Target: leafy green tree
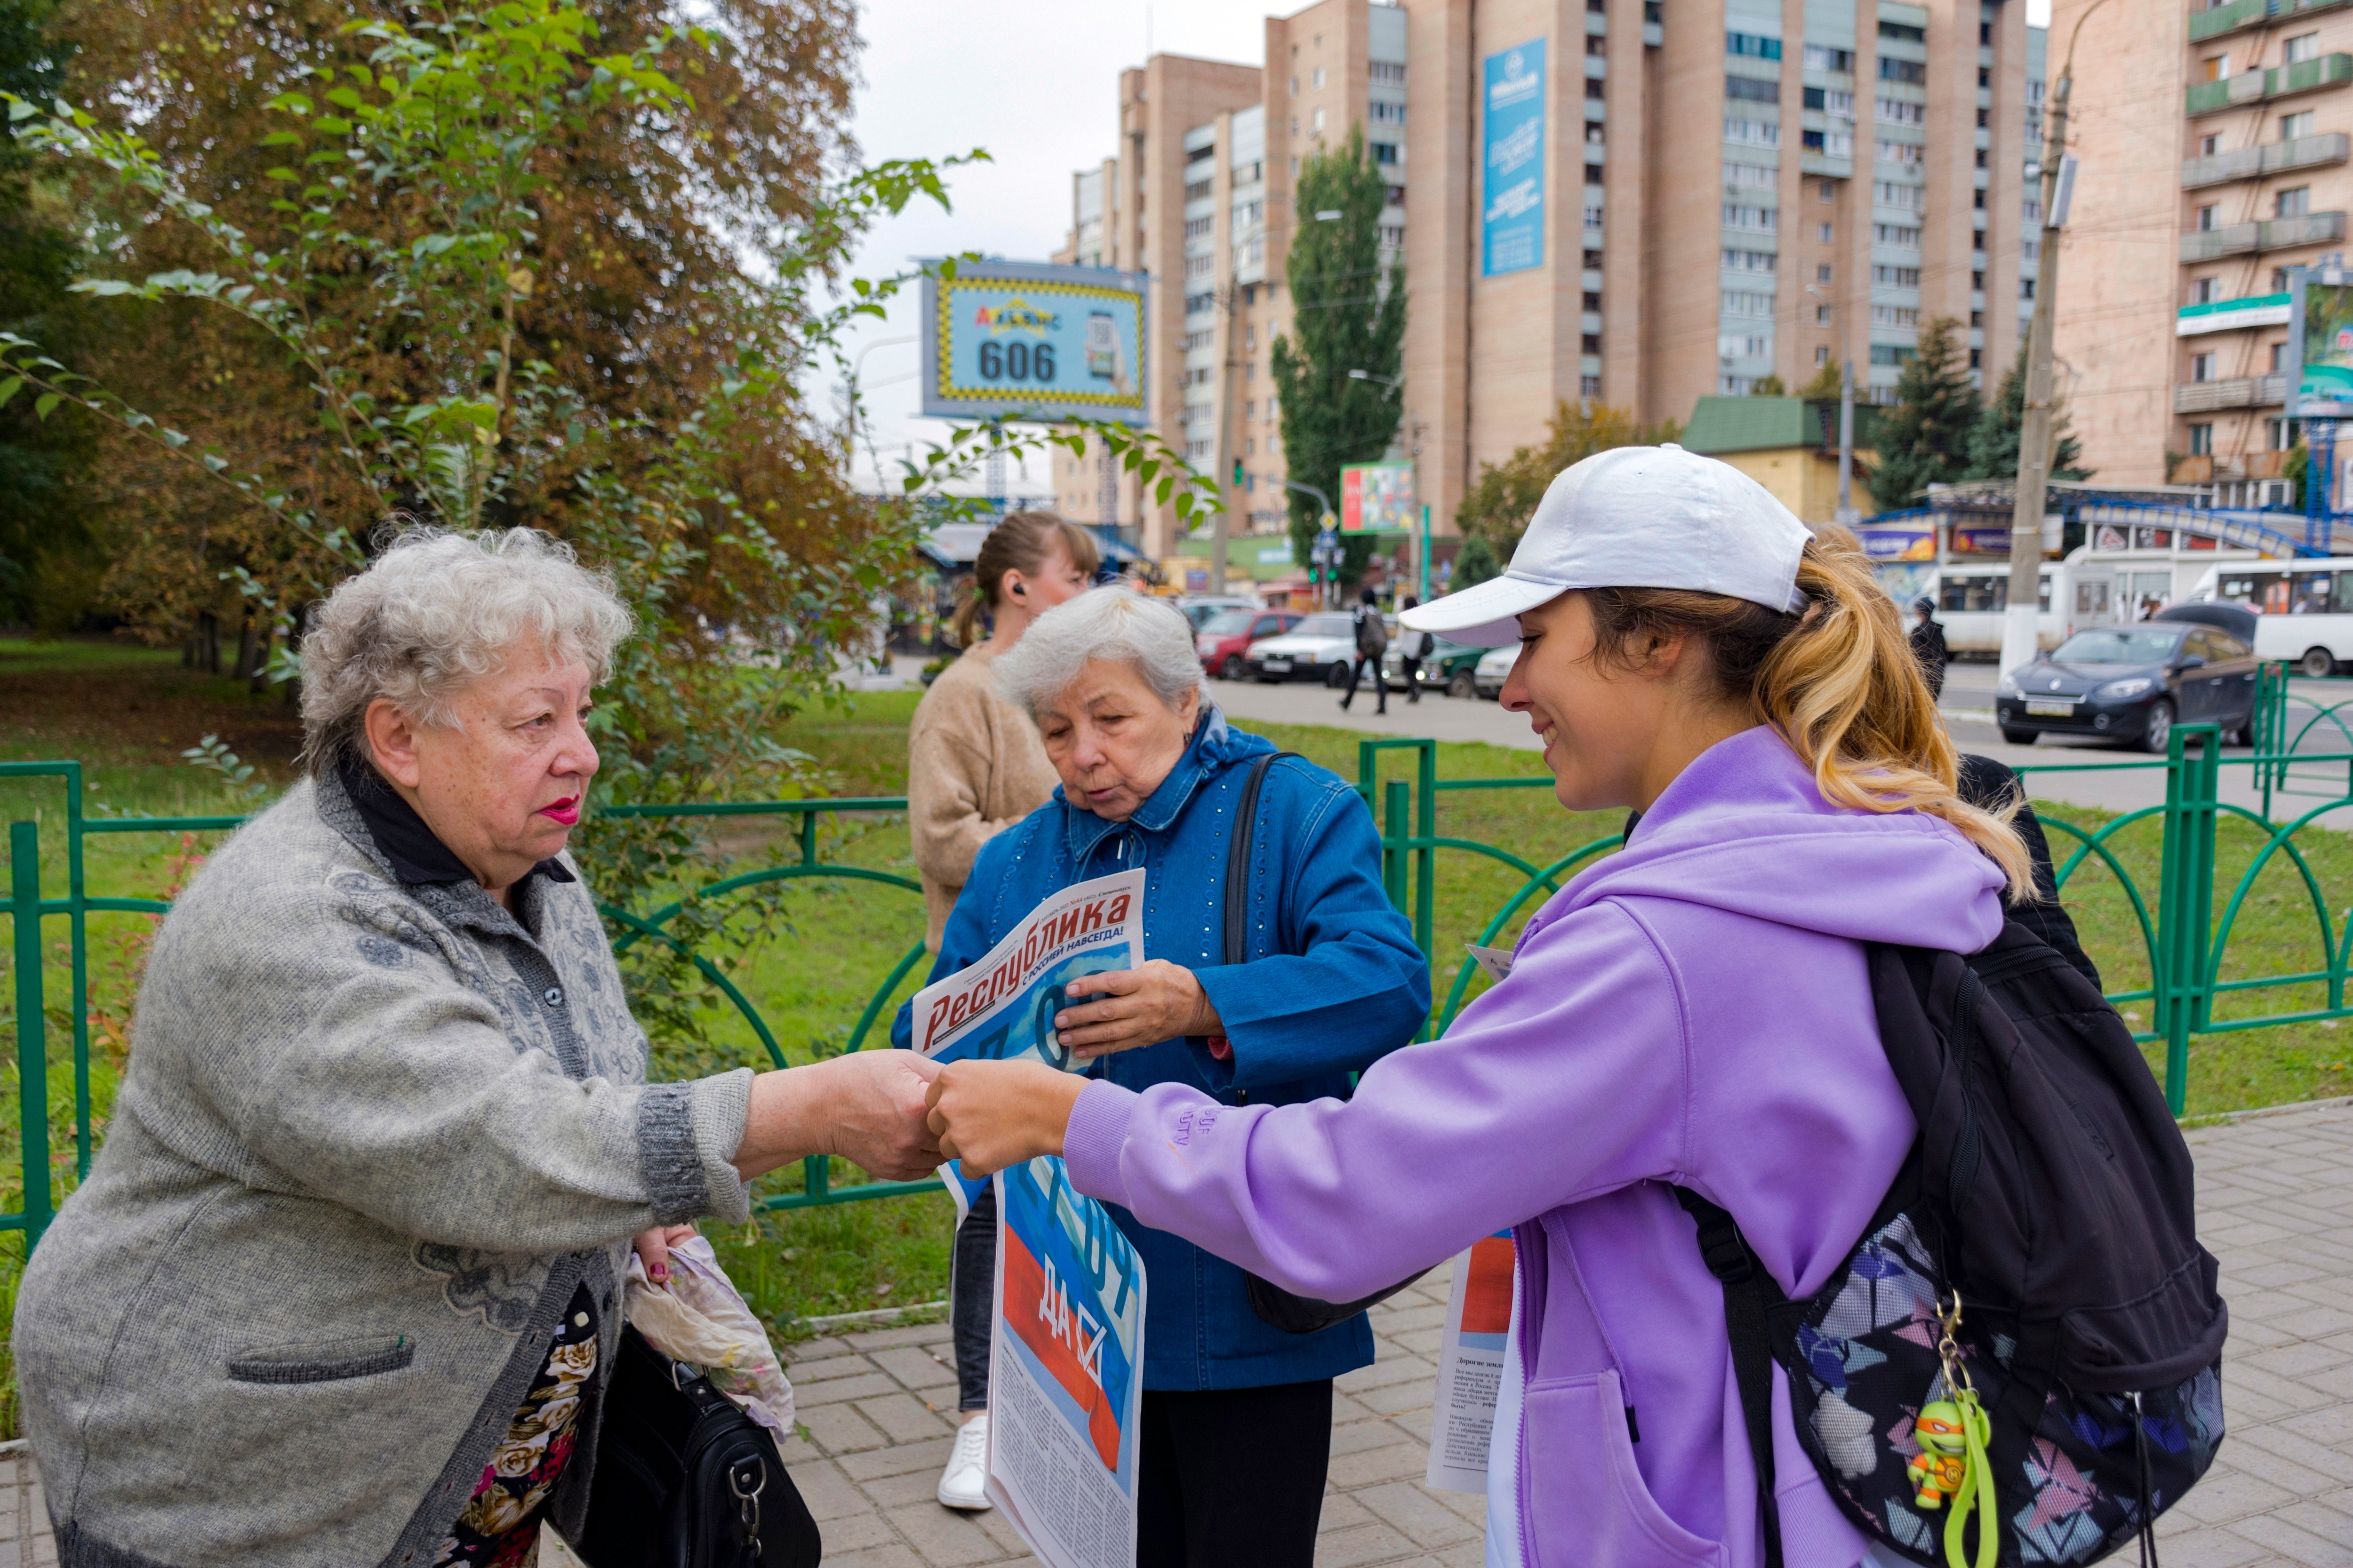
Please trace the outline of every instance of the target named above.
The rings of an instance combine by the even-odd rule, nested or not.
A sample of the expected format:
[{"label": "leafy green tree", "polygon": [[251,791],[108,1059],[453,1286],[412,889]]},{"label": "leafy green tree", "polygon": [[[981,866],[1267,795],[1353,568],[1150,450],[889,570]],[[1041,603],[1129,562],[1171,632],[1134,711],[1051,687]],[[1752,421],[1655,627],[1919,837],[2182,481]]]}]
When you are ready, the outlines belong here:
[{"label": "leafy green tree", "polygon": [[1770,373],[1756,381],[1752,386],[1749,395],[1762,397],[1781,397],[1788,395],[1786,384],[1778,374]]},{"label": "leafy green tree", "polygon": [[[53,155],[69,174],[103,173],[174,229],[203,267],[83,281],[76,289],[178,325],[223,330],[220,363],[250,367],[258,342],[296,373],[254,390],[264,416],[192,436],[21,333],[0,331],[0,409],[14,402],[42,423],[72,409],[157,468],[191,474],[241,535],[227,571],[259,624],[290,634],[301,606],[367,561],[375,528],[402,518],[460,530],[529,522],[561,533],[611,575],[641,629],[619,652],[597,711],[602,805],[669,804],[785,793],[807,761],[776,739],[783,719],[828,692],[842,655],[868,645],[874,605],[904,572],[918,525],[914,505],[860,502],[839,480],[839,445],[799,432],[793,380],[860,314],[877,314],[903,278],[832,285],[871,225],[923,195],[945,201],[941,166],[914,161],[848,171],[814,198],[800,221],[765,235],[766,276],[740,275],[699,303],[708,386],[668,359],[635,367],[650,379],[670,373],[668,408],[618,406],[537,352],[531,312],[543,279],[543,214],[570,199],[562,147],[596,123],[641,121],[673,128],[689,115],[690,94],[658,59],[715,47],[708,34],[659,32],[614,52],[574,0],[507,0],[493,10],[352,22],[365,63],[286,67],[255,180],[280,191],[257,234],[192,192],[195,181],[134,133],[82,110],[5,98],[18,144]],[[634,1004],[658,1036],[697,1039],[722,974],[757,948],[782,905],[689,900],[668,942],[625,941]],[[703,883],[702,868],[725,857],[699,822],[597,814],[575,842],[602,902],[627,910]],[[790,508],[754,486],[758,468],[798,455],[822,466],[834,492]],[[958,433],[905,481],[911,494],[1015,441],[989,427]],[[1148,486],[1187,485],[1179,513],[1200,502],[1190,473],[1115,430],[1107,433]]]},{"label": "leafy green tree", "polygon": [[1814,376],[1799,389],[1798,395],[1808,400],[1837,399],[1841,394],[1841,372],[1839,364],[1826,363],[1818,369]]},{"label": "leafy green tree", "polygon": [[1653,426],[1641,426],[1629,411],[1593,402],[1563,402],[1557,405],[1545,441],[1518,448],[1500,464],[1482,464],[1477,480],[1458,506],[1457,525],[1464,535],[1486,539],[1493,552],[1509,555],[1546,489],[1560,472],[1599,451],[1631,445],[1654,445],[1677,439],[1682,427],[1671,418]]},{"label": "leafy green tree", "polygon": [[1450,592],[1461,591],[1493,578],[1501,574],[1502,566],[1493,547],[1482,533],[1472,533],[1465,540],[1455,558],[1448,585]]},{"label": "leafy green tree", "polygon": [[1896,402],[1882,411],[1875,426],[1879,465],[1869,479],[1873,499],[1883,511],[1918,505],[1928,484],[1953,482],[1968,472],[1970,439],[1980,417],[1981,399],[1970,377],[1957,321],[1937,316],[1920,325],[1916,353],[1905,365],[1896,384]]},{"label": "leafy green tree", "polygon": [[[1285,271],[1293,306],[1292,331],[1272,343],[1271,370],[1280,403],[1280,427],[1289,478],[1322,489],[1338,508],[1342,466],[1378,460],[1388,449],[1401,422],[1400,374],[1407,300],[1403,266],[1382,257],[1377,224],[1388,184],[1366,149],[1361,129],[1354,126],[1342,147],[1311,153],[1301,168],[1292,208],[1297,216]],[[1288,492],[1294,560],[1306,561],[1321,522],[1314,497],[1294,489]],[[1377,542],[1371,537],[1345,536],[1340,578],[1349,584],[1360,577]]]},{"label": "leafy green tree", "polygon": [[[2018,473],[2026,380],[2026,346],[2022,344],[1969,437],[1967,479],[2015,479]],[[2052,444],[2049,478],[2077,482],[2091,477],[2091,471],[2081,467],[2081,444],[2070,432],[2064,403],[2054,394],[2051,422]]]},{"label": "leafy green tree", "polygon": [[[672,425],[735,374],[744,348],[782,367],[827,354],[794,302],[794,278],[812,264],[849,283],[828,229],[842,218],[838,179],[860,162],[847,132],[860,48],[851,0],[710,0],[691,9],[702,33],[666,30],[675,12],[614,0],[574,0],[597,54],[642,54],[682,89],[656,106],[627,95],[579,94],[528,140],[530,295],[512,304],[515,363],[540,361],[591,410],[590,428],[640,418]],[[356,0],[270,0],[265,23],[232,5],[115,6],[55,0],[59,47],[71,49],[59,91],[112,130],[135,128],[156,165],[187,195],[250,236],[278,237],[290,190],[267,172],[292,162],[265,139],[289,129],[282,93],[317,90],[322,69],[348,89],[383,43],[352,24],[382,17],[427,33],[482,7]],[[323,514],[372,519],[366,489],[326,447],[308,376],[270,336],[203,303],[169,298],[133,313],[110,309],[69,353],[57,331],[17,330],[202,447],[268,455],[267,476]],[[291,587],[301,570],[270,524],[202,471],[103,427],[87,493],[104,549],[108,605],[156,641],[208,615],[233,626],[253,602],[234,587],[237,572]],[[774,384],[733,433],[723,477],[748,511],[788,530],[797,552],[821,559],[872,532],[877,516],[829,451],[839,435],[801,395],[817,379],[797,372]],[[120,279],[220,270],[206,234],[160,208],[139,185],[50,176],[73,201],[74,231],[106,236],[108,271]],[[775,581],[737,560],[714,516],[702,561],[678,586],[712,625],[769,615],[775,604],[741,602]],[[486,518],[561,524],[589,449],[575,445],[544,466],[539,482],[491,502]],[[394,336],[351,362],[378,396],[412,401],[441,369]],[[375,240],[409,235],[401,198],[349,202],[339,216],[352,234]],[[605,471],[632,477],[649,448],[594,453]],[[332,315],[327,290],[306,304]]]},{"label": "leafy green tree", "polygon": [[[0,411],[0,622],[29,621],[45,630],[64,630],[88,604],[96,567],[83,488],[95,443],[89,428],[48,425],[26,406]],[[0,139],[0,329],[60,341],[81,338],[80,310],[69,292],[80,256],[58,193],[36,184],[31,153]],[[62,85],[68,51],[55,36],[51,0],[0,0],[0,89],[28,98],[54,97]]]}]

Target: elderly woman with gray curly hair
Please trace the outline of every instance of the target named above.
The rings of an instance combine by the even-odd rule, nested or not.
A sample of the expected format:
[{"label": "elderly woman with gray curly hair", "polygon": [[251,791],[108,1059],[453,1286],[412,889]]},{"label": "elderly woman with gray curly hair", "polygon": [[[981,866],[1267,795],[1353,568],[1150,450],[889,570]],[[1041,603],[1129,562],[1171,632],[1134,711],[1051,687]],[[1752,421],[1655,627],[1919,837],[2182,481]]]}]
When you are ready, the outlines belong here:
[{"label": "elderly woman with gray curly hair", "polygon": [[585,726],[592,691],[631,619],[606,584],[544,534],[507,533],[408,535],[324,603],[303,644],[307,779],[215,853],[161,926],[142,983],[128,1068],[103,1150],[28,1263],[15,1316],[16,1368],[64,1565],[98,1568],[522,1563],[543,1517],[569,1535],[584,1518],[605,1387],[622,1320],[618,1284],[632,1240],[659,1278],[672,1228],[703,1215],[742,1222],[750,1178],[809,1153],[839,1153],[884,1176],[919,1175],[938,1160],[921,1108],[928,1063],[882,1051],[786,1070],[648,1085],[646,1037],[632,1017],[592,899],[564,851],[599,762]]}]

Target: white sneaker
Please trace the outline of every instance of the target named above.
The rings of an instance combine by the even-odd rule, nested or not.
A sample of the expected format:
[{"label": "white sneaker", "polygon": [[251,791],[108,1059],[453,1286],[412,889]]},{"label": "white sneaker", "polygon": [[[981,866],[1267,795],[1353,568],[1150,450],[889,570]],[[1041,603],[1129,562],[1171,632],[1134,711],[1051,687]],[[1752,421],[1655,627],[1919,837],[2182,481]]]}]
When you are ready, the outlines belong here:
[{"label": "white sneaker", "polygon": [[983,1412],[975,1414],[958,1428],[952,1452],[936,1491],[937,1501],[947,1508],[966,1510],[988,1510],[992,1506],[985,1493],[988,1415]]}]

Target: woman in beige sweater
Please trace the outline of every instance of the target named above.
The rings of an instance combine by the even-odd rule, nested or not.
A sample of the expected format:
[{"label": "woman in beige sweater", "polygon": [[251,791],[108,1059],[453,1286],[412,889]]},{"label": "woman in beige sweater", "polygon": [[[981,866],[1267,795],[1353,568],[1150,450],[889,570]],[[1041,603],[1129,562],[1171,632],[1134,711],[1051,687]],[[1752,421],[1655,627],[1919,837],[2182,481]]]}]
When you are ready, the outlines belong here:
[{"label": "woman in beige sweater", "polygon": [[[974,594],[955,616],[955,632],[965,651],[935,681],[917,707],[910,730],[908,796],[913,850],[927,907],[927,946],[934,951],[983,843],[1048,801],[1058,780],[1031,717],[999,693],[990,675],[995,659],[1016,644],[1036,616],[1090,587],[1100,556],[1092,536],[1050,511],[1008,514],[987,536],[977,556]],[[958,1230],[951,1286],[960,1409],[966,1416],[937,1489],[938,1501],[952,1508],[983,1510],[989,1334],[997,1230],[993,1199],[986,1193]],[[990,636],[976,644],[976,623],[984,608],[991,621]]]}]

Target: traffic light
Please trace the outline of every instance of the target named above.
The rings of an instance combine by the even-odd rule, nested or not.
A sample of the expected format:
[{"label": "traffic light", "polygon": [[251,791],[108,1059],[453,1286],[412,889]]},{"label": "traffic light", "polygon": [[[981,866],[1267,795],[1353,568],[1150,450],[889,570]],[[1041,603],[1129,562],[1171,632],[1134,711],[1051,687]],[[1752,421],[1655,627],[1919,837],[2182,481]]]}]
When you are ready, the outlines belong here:
[{"label": "traffic light", "polygon": [[1244,483],[1244,472],[1242,461],[1238,456],[1232,462],[1232,485],[1240,489]]}]

